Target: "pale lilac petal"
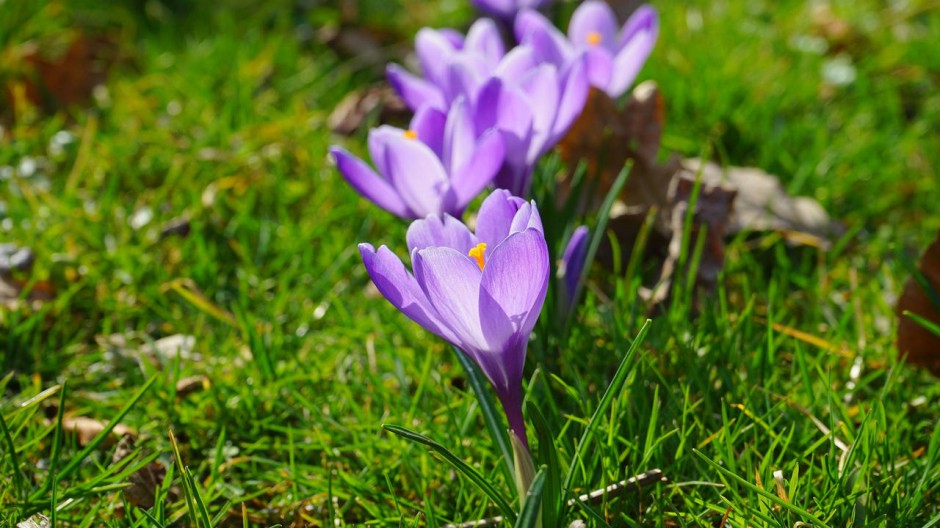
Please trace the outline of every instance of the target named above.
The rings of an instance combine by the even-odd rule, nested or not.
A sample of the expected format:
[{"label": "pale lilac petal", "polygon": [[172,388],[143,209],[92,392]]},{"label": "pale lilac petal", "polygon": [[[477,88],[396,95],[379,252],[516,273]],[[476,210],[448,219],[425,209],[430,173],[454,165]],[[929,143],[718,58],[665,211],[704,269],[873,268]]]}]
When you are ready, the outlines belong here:
[{"label": "pale lilac petal", "polygon": [[512,49],[500,62],[493,74],[495,76],[509,82],[515,82],[538,65],[538,61],[536,57],[535,50],[529,46],[520,45]]},{"label": "pale lilac petal", "polygon": [[466,163],[451,174],[451,185],[456,197],[457,204],[462,207],[467,204],[488,185],[492,182],[504,160],[505,154],[503,135],[497,130],[491,130],[484,134],[477,143],[472,156]]},{"label": "pale lilac petal", "polygon": [[544,232],[543,227],[539,213],[534,201],[519,204],[518,210],[512,220],[509,230],[509,234],[520,232],[530,229],[534,229],[540,232]]},{"label": "pale lilac petal", "polygon": [[384,209],[400,217],[413,218],[414,214],[399,196],[391,184],[374,171],[365,162],[354,156],[344,149],[339,147],[331,147],[330,151],[336,162],[339,172],[354,189],[362,195]]},{"label": "pale lilac petal", "polygon": [[579,60],[571,63],[566,71],[562,71],[562,93],[561,98],[552,129],[552,136],[549,142],[549,146],[554,146],[567,132],[581,114],[589,96],[590,86],[584,73],[584,62]]},{"label": "pale lilac petal", "polygon": [[454,49],[459,50],[463,49],[465,45],[465,36],[460,32],[451,28],[446,28],[438,30],[438,31],[451,45]]},{"label": "pale lilac petal", "polygon": [[404,137],[405,131],[401,129],[387,125],[382,125],[370,130],[368,135],[367,144],[370,156],[377,169],[379,174],[385,179],[389,180],[389,172],[386,163],[386,152],[389,141],[393,138],[397,138]]},{"label": "pale lilac petal", "polygon": [[564,34],[559,31],[550,21],[538,12],[526,9],[517,16],[514,26],[514,31],[518,42],[522,45],[531,46],[534,50],[539,62],[547,62],[560,67],[568,62],[573,55],[574,51]]},{"label": "pale lilac petal", "polygon": [[473,122],[469,114],[468,103],[464,97],[460,97],[455,100],[447,115],[446,123],[443,133],[443,146],[441,159],[448,173],[453,177],[457,170],[465,165],[473,155],[475,148],[476,136]]},{"label": "pale lilac petal", "polygon": [[447,66],[447,71],[442,88],[445,100],[451,105],[457,98],[462,97],[472,99],[477,92],[479,87],[483,81],[483,75],[477,71],[480,67],[479,61],[479,57],[463,57],[453,61]]},{"label": "pale lilac petal", "polygon": [[377,289],[390,303],[424,328],[449,341],[453,341],[456,337],[441,321],[439,316],[410,272],[405,268],[400,259],[384,245],[376,252],[371,244],[359,244],[360,253],[365,267]]},{"label": "pale lilac petal", "polygon": [[586,61],[587,74],[590,85],[594,86],[602,90],[606,90],[611,80],[613,73],[613,56],[609,50],[596,47],[586,49],[585,57]]},{"label": "pale lilac petal", "polygon": [[521,344],[528,338],[541,311],[547,289],[550,265],[546,243],[541,233],[533,229],[513,234],[493,249],[488,251],[480,285],[480,325],[491,350],[503,350],[502,360],[507,386],[521,375],[525,349]]},{"label": "pale lilac petal", "polygon": [[616,98],[626,92],[633,82],[652,51],[658,35],[658,17],[654,8],[644,6],[637,10],[627,23],[624,32],[624,40],[614,59],[612,78],[607,89],[608,94]]},{"label": "pale lilac petal", "polygon": [[390,84],[396,92],[413,112],[425,105],[429,105],[441,109],[447,108],[441,90],[427,81],[410,73],[400,66],[395,64],[389,64],[386,68],[386,76]]},{"label": "pale lilac petal", "polygon": [[429,146],[434,153],[440,158],[444,150],[444,131],[446,126],[447,118],[446,113],[429,106],[423,106],[417,111],[412,119],[410,126],[411,130],[415,132],[419,140]]},{"label": "pale lilac petal", "polygon": [[494,21],[484,18],[480,18],[472,25],[468,31],[463,49],[480,55],[491,65],[495,65],[502,59],[505,54],[505,49],[501,35]]},{"label": "pale lilac petal", "polygon": [[494,248],[507,237],[514,218],[522,205],[526,203],[523,199],[514,196],[504,189],[496,189],[483,201],[477,215],[476,234],[479,241],[487,244],[488,248]]},{"label": "pale lilac petal", "polygon": [[644,32],[651,33],[653,45],[658,34],[659,21],[656,9],[648,5],[641,5],[630,17],[624,25],[621,31],[617,49],[623,49],[627,44],[635,39],[639,33]]},{"label": "pale lilac petal", "polygon": [[617,35],[618,23],[614,12],[607,3],[599,0],[588,0],[581,4],[574,12],[569,24],[568,35],[574,46],[579,48],[592,47],[603,47],[612,51],[618,48]]},{"label": "pale lilac petal", "polygon": [[518,89],[495,77],[487,81],[480,89],[474,105],[474,115],[476,134],[481,135],[490,128],[498,128],[503,134],[504,145],[507,159],[510,164],[524,163],[526,154],[533,130],[533,117],[527,97]]},{"label": "pale lilac petal", "polygon": [[521,83],[522,90],[528,97],[533,116],[533,133],[526,159],[527,163],[533,163],[538,156],[552,146],[547,144],[552,133],[552,127],[559,105],[560,98],[558,72],[554,66],[549,64],[542,64],[530,73]]},{"label": "pale lilac petal", "polygon": [[419,285],[434,308],[456,338],[453,343],[466,352],[485,349],[486,341],[483,336],[480,324],[479,301],[479,291],[482,274],[476,261],[466,254],[449,247],[430,247],[412,252],[415,277]]},{"label": "pale lilac petal", "polygon": [[409,250],[411,252],[429,247],[450,247],[466,255],[476,244],[476,238],[464,224],[448,214],[444,214],[442,218],[436,215],[430,215],[423,219],[416,220],[409,226],[406,237]]},{"label": "pale lilac petal", "polygon": [[437,31],[429,28],[422,28],[417,34],[415,41],[415,52],[419,60],[424,77],[433,85],[442,86],[447,72],[446,68],[455,54],[456,50],[448,39]]},{"label": "pale lilac petal", "polygon": [[402,137],[389,138],[386,154],[386,164],[388,168],[388,177],[407,206],[420,218],[432,214],[439,214],[447,210],[449,206],[444,199],[450,190],[446,172],[440,161],[431,149],[419,140]]}]

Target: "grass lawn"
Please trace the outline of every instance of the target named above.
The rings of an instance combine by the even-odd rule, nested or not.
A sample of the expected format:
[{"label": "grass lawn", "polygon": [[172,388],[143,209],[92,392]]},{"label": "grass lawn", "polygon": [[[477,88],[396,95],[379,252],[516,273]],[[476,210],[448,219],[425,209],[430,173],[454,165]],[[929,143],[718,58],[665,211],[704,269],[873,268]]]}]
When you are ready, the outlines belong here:
[{"label": "grass lawn", "polygon": [[[422,25],[468,27],[475,14],[464,0],[364,0],[348,2],[236,1],[201,7],[178,1],[0,0],[0,81],[23,90],[13,62],[31,41],[62,49],[75,34],[106,35],[112,64],[105,85],[66,112],[18,105],[13,123],[9,98],[0,99],[0,241],[27,247],[36,255],[32,269],[14,274],[28,285],[20,300],[0,299],[0,525],[11,526],[39,513],[64,526],[439,526],[499,515],[493,501],[431,450],[382,430],[382,424],[397,424],[431,437],[479,472],[515,508],[514,492],[463,369],[451,348],[401,315],[374,290],[361,262],[356,243],[385,244],[404,256],[406,223],[373,206],[345,184],[326,155],[331,143],[364,153],[367,126],[348,139],[331,134],[327,117],[346,94],[381,80],[384,60],[403,61]],[[593,526],[752,526],[908,527],[940,526],[940,385],[931,374],[897,359],[894,304],[919,254],[940,230],[940,8],[932,0],[730,1],[653,2],[662,16],[659,42],[639,79],[656,79],[667,103],[663,150],[777,173],[790,193],[813,197],[848,229],[828,250],[790,246],[772,232],[731,239],[718,292],[695,307],[681,298],[657,315],[622,373],[624,384],[597,419],[578,460],[581,437],[647,316],[637,293],[644,267],[595,268],[569,333],[542,319],[526,360],[527,400],[544,414],[562,475],[570,472],[574,496],[655,468],[668,480],[568,508],[563,526],[578,518]],[[361,30],[378,43],[369,53],[327,43]],[[135,431],[132,442],[98,431],[112,420]],[[536,433],[528,415],[536,461],[546,461],[548,441]],[[564,1],[555,14],[562,20],[575,4]]]}]

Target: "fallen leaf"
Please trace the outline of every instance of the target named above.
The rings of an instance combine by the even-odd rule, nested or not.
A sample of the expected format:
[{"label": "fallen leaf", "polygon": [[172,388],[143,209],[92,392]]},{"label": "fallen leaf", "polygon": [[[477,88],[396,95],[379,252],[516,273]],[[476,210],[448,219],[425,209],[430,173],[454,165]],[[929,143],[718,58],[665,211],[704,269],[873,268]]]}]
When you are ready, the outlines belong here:
[{"label": "fallen leaf", "polygon": [[908,363],[927,368],[935,375],[940,376],[940,337],[904,313],[909,312],[940,326],[940,307],[937,303],[936,297],[940,296],[940,232],[937,237],[924,254],[917,268],[933,292],[926,291],[923,284],[912,278],[906,283],[897,306],[897,314],[899,318],[897,341],[898,352],[902,357],[906,355]]},{"label": "fallen leaf", "polygon": [[[149,509],[155,505],[156,491],[162,485],[167,473],[166,468],[159,462],[153,461],[137,470],[128,477],[128,486],[123,488],[123,495],[130,503],[142,509]],[[116,464],[135,452],[135,438],[126,434],[119,442],[112,457],[112,463]]]},{"label": "fallen leaf", "polygon": [[175,387],[177,397],[182,398],[194,393],[208,390],[211,385],[209,378],[204,375],[197,375],[181,379],[177,382]]},{"label": "fallen leaf", "polygon": [[[90,443],[94,438],[105,430],[106,424],[94,419],[86,417],[69,417],[67,416],[62,418],[62,426],[64,431],[75,434],[80,445],[84,446]],[[118,424],[110,431],[110,436],[119,438],[126,435],[137,435],[134,431],[128,427],[122,424]]]},{"label": "fallen leaf", "polygon": [[24,521],[17,523],[16,528],[49,528],[52,526],[49,518],[42,514],[35,514]]},{"label": "fallen leaf", "polygon": [[342,100],[328,117],[327,124],[333,132],[343,135],[351,135],[361,128],[372,118],[376,118],[380,123],[399,122],[406,122],[410,113],[404,103],[389,85],[376,85],[349,94]]},{"label": "fallen leaf", "polygon": [[733,235],[742,231],[778,231],[791,241],[827,247],[830,239],[844,233],[844,227],[833,221],[818,202],[808,197],[795,197],[788,194],[777,177],[756,168],[746,167],[723,167],[711,162],[704,163],[699,158],[683,159],[680,177],[693,178],[700,173],[703,182],[712,185],[726,185],[737,190],[733,214],[725,231],[725,235]]}]

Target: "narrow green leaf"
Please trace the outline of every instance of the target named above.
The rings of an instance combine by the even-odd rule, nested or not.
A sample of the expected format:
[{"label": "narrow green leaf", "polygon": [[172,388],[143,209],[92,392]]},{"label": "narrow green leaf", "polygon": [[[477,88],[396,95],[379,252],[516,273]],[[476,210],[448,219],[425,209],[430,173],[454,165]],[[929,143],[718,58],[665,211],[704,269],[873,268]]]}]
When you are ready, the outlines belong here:
[{"label": "narrow green leaf", "polygon": [[652,324],[651,320],[647,319],[622,360],[611,382],[608,386],[598,406],[595,410],[578,444],[577,452],[572,460],[562,489],[570,490],[572,486],[575,470],[587,453],[587,449],[595,430],[611,405],[616,395],[619,394],[633,365],[633,360],[636,355]]},{"label": "narrow green leaf", "polygon": [[776,495],[767,491],[744,479],[733,472],[723,467],[706,456],[697,449],[692,450],[701,459],[727,477],[728,477],[762,497],[782,507],[813,521],[814,525],[821,528],[828,528],[827,524],[806,510],[780,498]]},{"label": "narrow green leaf", "polygon": [[940,325],[937,324],[919,315],[908,310],[904,310],[903,313],[906,316],[910,318],[923,327],[935,335],[940,337]]},{"label": "narrow green leaf", "polygon": [[468,356],[456,347],[452,347],[459,361],[466,372],[468,381],[475,394],[486,425],[493,440],[499,448],[504,458],[507,481],[514,482],[514,460],[511,445],[507,433],[508,427],[503,424],[501,415],[497,407],[494,403],[490,392],[487,388],[488,381],[479,369]]},{"label": "narrow green leaf", "polygon": [[527,405],[528,415],[535,428],[538,442],[538,461],[545,469],[546,476],[542,500],[542,515],[543,525],[551,527],[559,525],[558,520],[561,515],[562,496],[561,489],[561,469],[557,451],[554,441],[554,436],[544,416],[535,404],[530,401]]},{"label": "narrow green leaf", "polygon": [[[546,468],[543,466],[537,473],[532,481],[521,508],[517,521],[514,526],[517,528],[535,528],[541,526],[540,519],[540,504],[546,479]],[[546,524],[546,526],[556,526],[551,524]]]},{"label": "narrow green leaf", "polygon": [[25,497],[25,488],[23,475],[21,471],[19,459],[17,455],[15,445],[7,423],[0,412],[0,428],[3,434],[7,449],[9,452],[11,469],[15,488],[15,496],[21,500]]},{"label": "narrow green leaf", "polygon": [[439,455],[472,482],[494,502],[506,519],[514,519],[516,514],[506,501],[500,496],[499,492],[476,471],[462,460],[440,444],[430,438],[400,426],[386,424],[381,427],[386,430],[408,440],[428,447]]},{"label": "narrow green leaf", "polygon": [[176,441],[175,436],[172,431],[169,431],[170,442],[173,450],[177,466],[180,472],[182,487],[184,498],[190,517],[194,526],[198,526],[198,519],[189,480],[188,479],[188,474],[182,460],[178,445]]}]

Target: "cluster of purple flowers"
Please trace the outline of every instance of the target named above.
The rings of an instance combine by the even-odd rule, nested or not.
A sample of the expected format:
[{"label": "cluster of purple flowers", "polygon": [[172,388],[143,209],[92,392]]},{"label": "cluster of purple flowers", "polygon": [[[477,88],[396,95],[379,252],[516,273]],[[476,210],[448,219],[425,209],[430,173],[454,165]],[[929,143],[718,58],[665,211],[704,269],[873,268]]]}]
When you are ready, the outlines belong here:
[{"label": "cluster of purple flowers", "polygon": [[[340,147],[330,148],[341,174],[358,192],[382,208],[402,218],[414,220],[406,234],[413,272],[386,246],[359,245],[365,267],[379,291],[410,319],[459,348],[479,366],[497,392],[514,434],[526,443],[522,410],[521,381],[528,340],[543,305],[550,278],[549,252],[536,203],[521,198],[529,193],[534,167],[561,139],[581,113],[592,85],[616,98],[626,92],[651,51],[657,37],[658,19],[654,9],[643,6],[619,29],[613,11],[601,0],[587,0],[575,10],[566,36],[536,10],[545,0],[474,0],[479,8],[512,28],[517,45],[507,50],[496,21],[482,17],[464,35],[452,30],[421,29],[414,44],[421,69],[420,77],[393,63],[387,69],[388,80],[414,114],[408,130],[383,125],[371,131],[367,140],[372,166]],[[560,263],[562,303],[574,304],[587,250],[588,231],[583,226],[575,231]],[[497,188],[481,203],[474,232],[459,220],[470,202],[492,183]]]}]

